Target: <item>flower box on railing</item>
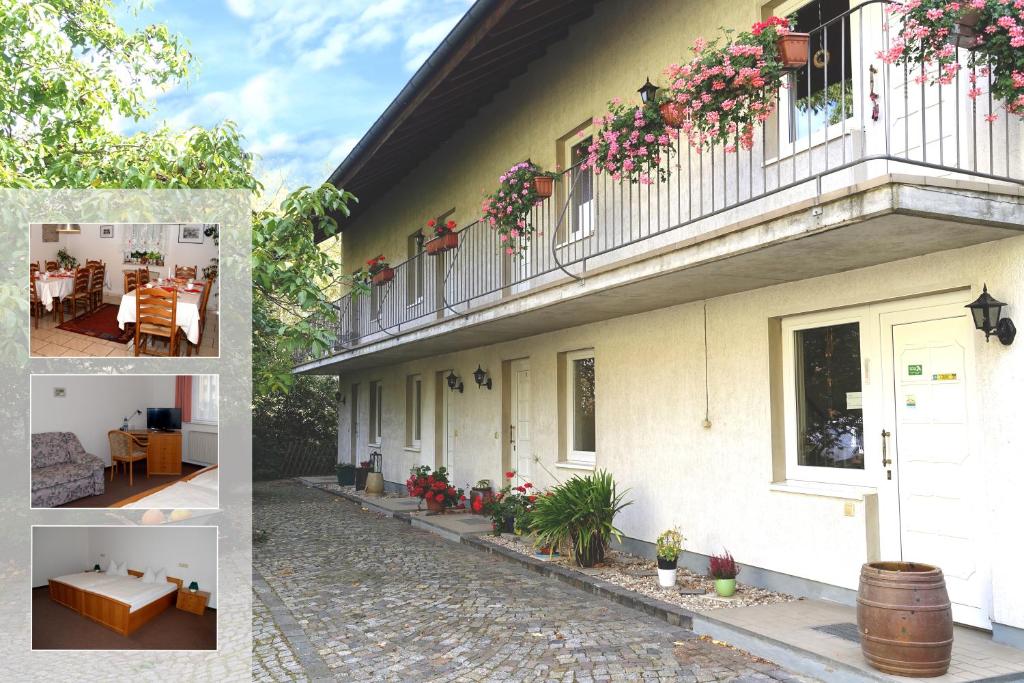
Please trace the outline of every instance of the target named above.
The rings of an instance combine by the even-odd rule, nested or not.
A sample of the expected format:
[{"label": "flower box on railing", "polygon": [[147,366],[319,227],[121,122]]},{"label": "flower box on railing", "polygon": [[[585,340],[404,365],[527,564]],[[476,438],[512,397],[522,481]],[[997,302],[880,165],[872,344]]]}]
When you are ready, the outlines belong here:
[{"label": "flower box on railing", "polygon": [[390,267],[386,267],[379,270],[371,276],[372,283],[376,286],[382,286],[392,281],[395,276],[395,270]]},{"label": "flower box on railing", "polygon": [[776,47],[778,52],[779,60],[785,69],[796,69],[806,66],[808,59],[808,52],[810,35],[807,33],[789,33],[780,37],[776,42]]},{"label": "flower box on railing", "polygon": [[437,237],[426,242],[425,249],[428,254],[434,255],[449,251],[458,247],[459,241],[458,234],[454,232],[450,232]]},{"label": "flower box on railing", "polygon": [[534,187],[539,198],[548,198],[552,196],[553,192],[553,184],[554,180],[553,176],[547,175],[536,175],[534,178]]}]

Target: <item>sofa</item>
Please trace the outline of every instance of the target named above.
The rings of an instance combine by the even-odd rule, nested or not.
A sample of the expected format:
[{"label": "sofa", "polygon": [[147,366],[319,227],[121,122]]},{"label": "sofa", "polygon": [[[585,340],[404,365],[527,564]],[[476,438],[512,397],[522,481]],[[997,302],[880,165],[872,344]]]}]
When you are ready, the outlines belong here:
[{"label": "sofa", "polygon": [[32,482],[32,507],[55,507],[80,498],[104,493],[104,462],[98,457],[86,452],[75,434],[68,432],[45,432],[31,435]]}]

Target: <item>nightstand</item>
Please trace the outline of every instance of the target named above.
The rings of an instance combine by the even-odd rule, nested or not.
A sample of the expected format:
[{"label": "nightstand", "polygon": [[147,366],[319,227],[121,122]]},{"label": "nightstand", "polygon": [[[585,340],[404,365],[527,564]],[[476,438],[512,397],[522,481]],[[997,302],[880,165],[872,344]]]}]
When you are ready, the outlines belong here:
[{"label": "nightstand", "polygon": [[200,615],[204,614],[210,596],[210,592],[200,591],[192,592],[183,588],[178,590],[176,605],[178,609]]}]

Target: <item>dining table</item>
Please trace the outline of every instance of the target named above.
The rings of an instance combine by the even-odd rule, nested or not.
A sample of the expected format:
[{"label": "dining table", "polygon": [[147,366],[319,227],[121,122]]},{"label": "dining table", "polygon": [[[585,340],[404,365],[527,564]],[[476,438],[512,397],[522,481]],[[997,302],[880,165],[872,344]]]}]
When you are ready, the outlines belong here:
[{"label": "dining table", "polygon": [[38,275],[35,281],[36,293],[48,312],[53,310],[53,303],[54,299],[61,300],[73,293],[75,281],[73,273],[50,272],[43,272]]},{"label": "dining table", "polygon": [[[160,287],[166,291],[177,290],[176,322],[178,327],[185,332],[186,337],[192,344],[198,344],[200,329],[200,312],[199,307],[205,282],[195,280],[190,286],[186,281],[179,279],[170,279],[151,282],[141,288],[154,287]],[[118,326],[123,331],[126,324],[136,322],[136,289],[122,296],[117,316]]]}]

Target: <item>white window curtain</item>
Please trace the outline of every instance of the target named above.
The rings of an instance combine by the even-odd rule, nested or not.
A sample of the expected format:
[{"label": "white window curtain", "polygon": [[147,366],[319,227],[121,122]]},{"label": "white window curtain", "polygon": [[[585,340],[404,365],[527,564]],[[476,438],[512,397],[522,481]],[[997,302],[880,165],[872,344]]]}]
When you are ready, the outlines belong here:
[{"label": "white window curtain", "polygon": [[122,231],[123,239],[123,251],[127,254],[134,251],[156,251],[163,255],[167,254],[167,235],[169,231],[164,224],[133,224],[128,226]]},{"label": "white window curtain", "polygon": [[214,375],[193,375],[192,389],[191,423],[218,424],[218,377]]}]

